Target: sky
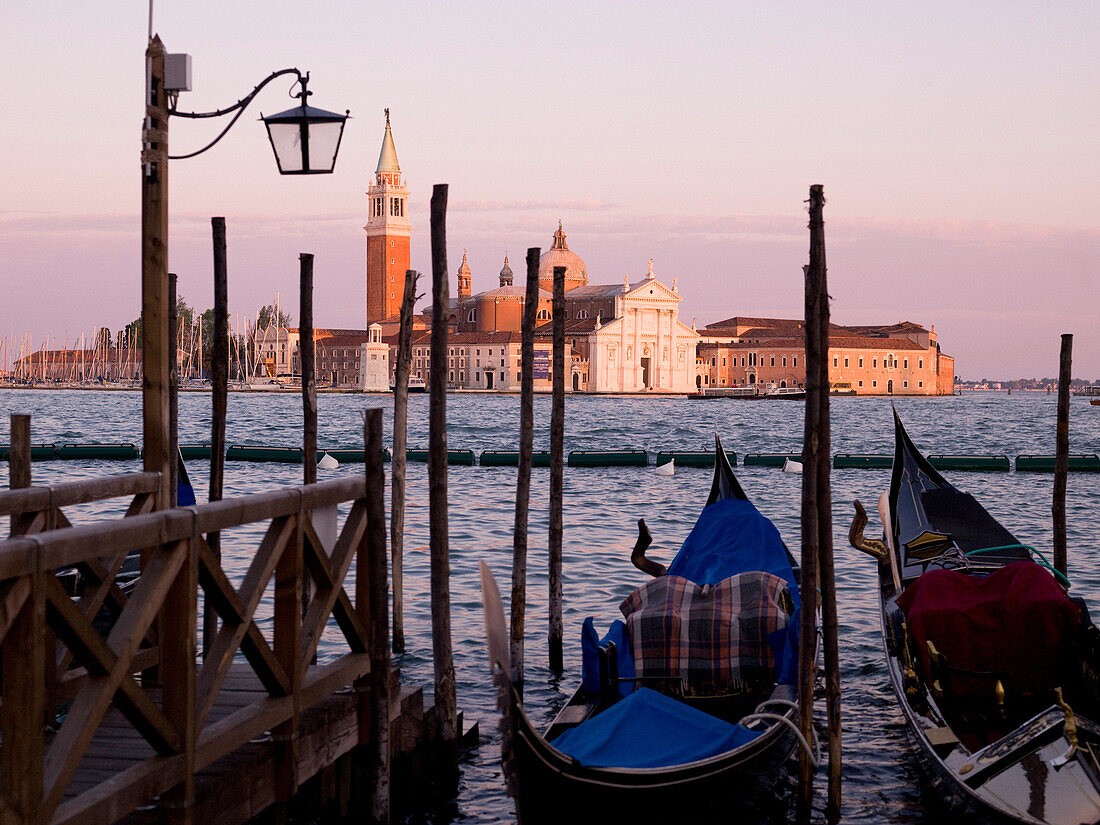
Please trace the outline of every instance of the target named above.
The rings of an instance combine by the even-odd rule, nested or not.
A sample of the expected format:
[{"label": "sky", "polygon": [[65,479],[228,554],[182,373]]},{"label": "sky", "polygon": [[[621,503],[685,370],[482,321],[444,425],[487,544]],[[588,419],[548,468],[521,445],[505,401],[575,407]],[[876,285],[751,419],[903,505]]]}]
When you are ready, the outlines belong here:
[{"label": "sky", "polygon": [[[299,252],[315,254],[315,324],[359,329],[365,325],[365,193],[376,164],[389,106],[398,157],[411,192],[412,267],[429,274],[428,207],[433,184],[449,183],[448,264],[451,282],[467,249],[475,292],[495,287],[506,252],[518,274],[528,246],[548,247],[559,219],[594,284],[641,278],[651,257],[660,280],[678,279],[681,320],[702,325],[733,316],[801,317],[802,267],[808,260],[806,200],[810,184],[823,184],[832,321],[866,325],[910,320],[935,329],[962,380],[1057,376],[1060,333],[1074,333],[1074,377],[1100,380],[1100,69],[1095,61],[1100,2],[982,2],[680,3],[616,2],[234,2],[156,0],[152,23],[169,51],[193,55],[193,90],[180,96],[179,109],[205,112],[233,104],[273,70],[294,66],[311,72],[311,105],[351,113],[333,176],[280,177],[258,117],[292,107],[289,77],[268,85],[223,141],[205,155],[169,165],[169,269],[179,274],[179,293],[200,310],[212,304],[211,216],[226,217],[231,323],[280,296],[284,310],[297,319]],[[0,334],[7,341],[70,342],[102,325],[115,331],[140,314],[140,135],[149,8],[145,1],[41,2],[0,5],[0,66],[10,81],[0,139]],[[222,128],[210,121],[170,120],[170,151],[176,155],[202,147]]]}]

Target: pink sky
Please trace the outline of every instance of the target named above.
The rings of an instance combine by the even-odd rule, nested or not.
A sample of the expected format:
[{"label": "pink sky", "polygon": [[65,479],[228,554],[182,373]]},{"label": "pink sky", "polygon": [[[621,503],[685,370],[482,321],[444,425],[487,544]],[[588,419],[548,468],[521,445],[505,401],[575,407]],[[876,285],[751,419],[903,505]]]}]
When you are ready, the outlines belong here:
[{"label": "pink sky", "polygon": [[[313,104],[352,113],[334,176],[280,179],[257,116],[291,106],[280,80],[264,91],[226,139],[208,154],[170,167],[170,268],[180,274],[180,293],[201,309],[211,304],[210,215],[224,215],[228,222],[231,312],[252,314],[277,291],[296,317],[298,251],[315,252],[317,324],[354,327],[364,324],[365,192],[376,160],[389,105],[399,158],[412,192],[413,267],[429,272],[427,208],[433,182],[450,183],[449,262],[451,276],[468,248],[476,290],[493,287],[506,250],[519,276],[526,247],[548,245],[558,217],[595,283],[643,275],[649,257],[662,280],[679,279],[682,319],[703,324],[736,314],[798,317],[808,242],[803,201],[810,183],[823,183],[833,320],[843,324],[911,321],[934,326],[963,379],[1055,376],[1060,332],[1075,333],[1075,376],[1100,379],[1100,233],[1093,193],[1100,179],[1098,73],[1092,56],[1100,18],[1096,3],[923,4],[919,9],[860,3],[737,9],[728,4],[564,3],[541,7],[484,3],[367,5],[337,0],[302,13],[299,3],[158,3],[155,25],[169,49],[194,55],[194,91],[181,96],[181,108],[208,110],[236,101],[272,69],[293,65],[312,71]],[[1,65],[20,82],[0,136],[0,334],[71,340],[101,324],[115,330],[139,314],[139,134],[146,4],[46,2],[3,10]],[[173,154],[199,147],[212,135],[212,126],[176,119],[170,124]]]}]

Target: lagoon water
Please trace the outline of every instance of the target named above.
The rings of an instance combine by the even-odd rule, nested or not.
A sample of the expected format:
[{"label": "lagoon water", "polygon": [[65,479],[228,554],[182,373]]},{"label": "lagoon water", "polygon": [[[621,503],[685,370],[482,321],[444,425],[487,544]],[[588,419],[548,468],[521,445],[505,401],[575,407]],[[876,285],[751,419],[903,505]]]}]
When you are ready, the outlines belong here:
[{"label": "lagoon water", "polygon": [[[546,544],[549,469],[533,470],[528,579],[526,703],[537,722],[547,723],[579,679],[579,629],[584,616],[593,615],[600,629],[618,617],[618,605],[644,578],[629,561],[638,517],[645,517],[655,539],[649,555],[667,563],[689,531],[709,490],[710,470],[681,469],[668,478],[649,468],[566,469],[564,491],[565,676],[553,680],[546,665]],[[844,731],[844,822],[942,822],[943,811],[924,793],[880,655],[874,564],[846,544],[852,499],[861,498],[870,510],[889,482],[889,471],[852,469],[832,471]],[[459,702],[468,723],[480,721],[481,746],[464,762],[459,797],[449,806],[408,821],[489,823],[515,820],[501,777],[494,699],[488,674],[477,572],[477,560],[486,559],[506,595],[509,591],[515,487],[515,468],[451,467],[449,479],[453,638]],[[564,449],[711,449],[715,430],[738,459],[736,470],[747,493],[778,528],[797,556],[801,477],[774,469],[739,466],[744,453],[800,450],[804,407],[801,402],[692,401],[680,398],[568,397]],[[927,453],[1054,454],[1056,396],[1043,393],[974,393],[938,399],[892,399],[917,446]],[[0,443],[6,443],[9,413],[31,413],[33,442],[141,442],[141,395],[136,392],[0,390]],[[424,464],[409,464],[406,521],[405,617],[408,651],[399,661],[407,681],[432,684],[429,616],[427,472]],[[1020,540],[1047,551],[1051,543],[1051,474],[947,472],[948,480],[974,495]],[[1094,525],[1100,512],[1100,474],[1070,473],[1067,498],[1069,565],[1073,589],[1100,616],[1100,565]],[[516,449],[518,396],[461,394],[448,396],[448,438],[451,449]],[[301,400],[296,394],[230,394],[227,443],[275,446],[300,445]],[[833,398],[831,453],[892,453],[891,398]],[[324,394],[319,397],[319,448],[362,445],[362,409],[383,407],[386,442],[391,442],[392,397]],[[301,482],[300,466],[234,462],[226,464],[226,497]],[[1071,399],[1070,452],[1100,454],[1100,410],[1083,398]],[[138,469],[129,463],[56,461],[34,464],[34,482],[41,484]],[[210,396],[199,392],[180,395],[180,442],[209,441]],[[249,528],[223,537],[225,565],[234,579],[242,577],[261,528]],[[427,395],[410,396],[409,448],[428,444]],[[535,449],[549,449],[549,397],[535,398]],[[786,821],[785,804],[734,816],[738,801],[731,800],[731,822]],[[204,500],[209,462],[194,461],[188,467],[200,502]],[[124,505],[117,502],[72,513],[75,522],[119,513]],[[320,479],[363,471],[360,463],[317,473]],[[332,655],[337,634],[332,631],[319,653]],[[819,773],[818,800],[823,799],[824,770]],[[868,536],[880,529],[873,515]]]}]

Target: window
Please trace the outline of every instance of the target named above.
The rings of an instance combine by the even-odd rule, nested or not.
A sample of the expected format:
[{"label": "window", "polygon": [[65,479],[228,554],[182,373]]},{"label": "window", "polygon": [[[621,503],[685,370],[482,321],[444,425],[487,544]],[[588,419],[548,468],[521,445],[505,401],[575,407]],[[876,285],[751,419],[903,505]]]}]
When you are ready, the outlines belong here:
[{"label": "window", "polygon": [[906,358],[904,359],[903,360],[903,367],[904,369],[908,369],[908,359]]},{"label": "window", "polygon": [[[782,366],[786,367],[787,365],[787,358],[785,355],[782,359]],[[835,362],[834,365],[835,367]]]},{"label": "window", "polygon": [[775,357],[771,355],[770,360],[770,366],[773,367],[775,366]]},{"label": "window", "polygon": [[923,359],[918,359],[918,367],[919,369],[923,369]]},{"label": "window", "polygon": [[861,387],[862,387],[864,382],[861,380],[858,381],[858,386]]},{"label": "window", "polygon": [[798,366],[797,360],[797,356],[794,356],[793,359],[793,366],[796,367]]},{"label": "window", "polygon": [[877,380],[872,380],[872,387],[877,387]]},{"label": "window", "polygon": [[453,370],[449,372],[449,379],[452,383],[454,380],[454,372]]},{"label": "window", "polygon": [[726,365],[726,358],[727,357],[723,356],[722,361],[722,366],[725,367]]},{"label": "window", "polygon": [[468,314],[468,323],[475,323],[476,313],[476,309],[471,309]]},{"label": "window", "polygon": [[745,356],[742,356],[741,359],[741,364],[740,364],[742,367],[746,366],[746,360]]},{"label": "window", "polygon": [[838,360],[839,360],[837,356],[833,356],[833,366],[834,368],[838,367]]},{"label": "window", "polygon": [[918,387],[922,388],[923,386],[923,381],[918,381]]},{"label": "window", "polygon": [[489,348],[488,351],[488,355],[491,356],[493,355],[493,351],[492,348]]},{"label": "window", "polygon": [[577,319],[582,320],[587,319],[589,316],[588,310],[580,309],[577,314]]},{"label": "window", "polygon": [[872,359],[872,366],[873,368],[877,368],[877,357]]},{"label": "window", "polygon": [[394,242],[395,241],[391,240],[391,248],[395,247],[394,246]]},{"label": "window", "polygon": [[711,366],[717,366],[716,361],[717,360],[716,357],[712,357],[711,362]]},{"label": "window", "polygon": [[849,358],[845,356],[844,361],[844,367],[847,368],[849,367]]},{"label": "window", "polygon": [[537,320],[551,320],[551,314],[549,310],[543,309],[538,311],[537,316]]},{"label": "window", "polygon": [[903,382],[903,387],[908,387],[908,382],[909,381],[905,380]]},{"label": "window", "polygon": [[504,367],[505,365],[505,360],[506,359],[502,358],[500,360],[500,366]]},{"label": "window", "polygon": [[862,369],[864,365],[862,356],[858,360],[858,367]]}]

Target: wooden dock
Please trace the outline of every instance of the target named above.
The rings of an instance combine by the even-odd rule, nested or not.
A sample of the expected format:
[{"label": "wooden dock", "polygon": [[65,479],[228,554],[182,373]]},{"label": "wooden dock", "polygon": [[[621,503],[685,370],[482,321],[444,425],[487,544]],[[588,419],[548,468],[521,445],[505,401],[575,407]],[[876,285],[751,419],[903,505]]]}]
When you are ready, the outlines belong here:
[{"label": "wooden dock", "polygon": [[[0,822],[4,825],[76,825],[159,822],[239,825],[266,811],[280,822],[300,808],[314,817],[325,811],[371,810],[377,794],[390,792],[366,780],[381,741],[387,770],[428,766],[439,727],[417,688],[401,688],[396,672],[383,679],[371,678],[372,653],[388,644],[388,629],[370,621],[371,554],[385,553],[385,544],[370,539],[368,496],[382,493],[360,475],[185,508],[150,512],[161,491],[161,474],[148,472],[0,492],[0,516],[11,515],[12,537],[0,543]],[[62,507],[121,496],[133,497],[125,517],[72,527]],[[206,540],[208,533],[222,533],[224,555],[251,559],[239,586],[232,583]],[[250,524],[268,525],[257,547],[227,549],[224,531]],[[114,576],[131,554],[141,554],[143,569],[135,587],[124,594]],[[205,604],[217,611],[217,631],[206,650],[198,650],[199,615]],[[77,567],[84,586],[75,598],[61,589],[55,571]],[[372,710],[387,706],[389,726],[372,744]],[[272,621],[256,621],[260,603],[274,609]],[[320,664],[314,662],[322,632],[327,638]],[[353,594],[344,589],[351,570],[357,571]],[[337,532],[337,506],[348,512]],[[303,578],[313,584],[303,606]]]}]

